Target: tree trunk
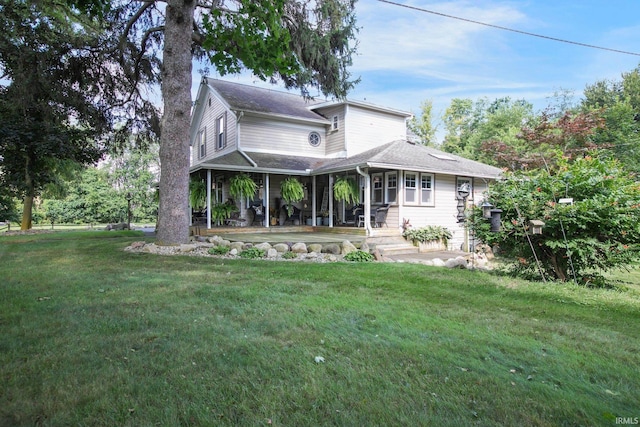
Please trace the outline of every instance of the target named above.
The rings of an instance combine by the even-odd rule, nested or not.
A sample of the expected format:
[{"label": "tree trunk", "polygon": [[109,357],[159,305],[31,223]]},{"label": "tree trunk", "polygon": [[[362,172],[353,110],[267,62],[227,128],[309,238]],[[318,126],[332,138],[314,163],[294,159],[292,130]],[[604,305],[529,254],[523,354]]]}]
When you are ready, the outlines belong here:
[{"label": "tree trunk", "polygon": [[25,180],[26,194],[23,200],[23,212],[21,224],[21,230],[24,231],[32,229],[32,218],[33,204],[35,196],[33,181],[31,175],[29,171],[30,162],[27,157],[25,168]]},{"label": "tree trunk", "polygon": [[34,197],[31,195],[24,197],[23,202],[23,212],[21,224],[21,230],[23,231],[28,230],[32,228],[32,213]]},{"label": "tree trunk", "polygon": [[164,102],[164,108],[159,151],[161,166],[159,207],[158,216],[158,243],[168,245],[186,243],[189,239],[188,196],[189,164],[189,129],[190,125],[192,70],[192,33],[195,5],[195,0],[171,0],[167,2],[164,38],[162,81],[162,94]]}]

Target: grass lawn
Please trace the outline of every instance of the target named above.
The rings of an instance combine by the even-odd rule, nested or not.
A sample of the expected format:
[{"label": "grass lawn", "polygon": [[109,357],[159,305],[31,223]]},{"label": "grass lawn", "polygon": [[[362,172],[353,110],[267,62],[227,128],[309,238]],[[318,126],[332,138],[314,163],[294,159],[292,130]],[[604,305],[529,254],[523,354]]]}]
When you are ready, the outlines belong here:
[{"label": "grass lawn", "polygon": [[621,275],[617,290],[586,289],[569,285],[533,283],[483,273],[406,264],[329,264],[235,260],[125,253],[122,248],[141,237],[134,232],[65,232],[49,234],[0,237],[0,425],[155,426],[193,425],[289,426],[324,425],[353,426],[479,425],[486,426],[616,426],[616,417],[640,418],[640,274]]}]

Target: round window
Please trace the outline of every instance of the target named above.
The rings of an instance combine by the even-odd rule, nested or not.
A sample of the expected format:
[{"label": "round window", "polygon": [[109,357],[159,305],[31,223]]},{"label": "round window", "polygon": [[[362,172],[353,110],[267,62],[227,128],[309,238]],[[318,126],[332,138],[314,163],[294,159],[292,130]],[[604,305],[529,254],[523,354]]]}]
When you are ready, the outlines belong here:
[{"label": "round window", "polygon": [[309,134],[309,144],[314,147],[320,146],[321,140],[320,134],[314,131]]}]

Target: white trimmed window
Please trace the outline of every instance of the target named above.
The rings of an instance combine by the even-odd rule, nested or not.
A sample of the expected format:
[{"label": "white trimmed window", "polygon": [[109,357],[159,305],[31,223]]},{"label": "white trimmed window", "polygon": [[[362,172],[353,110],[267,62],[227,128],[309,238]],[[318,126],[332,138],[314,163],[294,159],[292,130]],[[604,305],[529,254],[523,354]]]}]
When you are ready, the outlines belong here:
[{"label": "white trimmed window", "polygon": [[226,145],[226,113],[216,119],[216,149],[218,150],[223,149]]},{"label": "white trimmed window", "polygon": [[331,129],[333,131],[335,131],[339,129],[339,119],[338,115],[334,115],[332,118],[332,122]]},{"label": "white trimmed window", "polygon": [[198,132],[197,140],[198,152],[198,158],[200,159],[205,157],[206,155],[206,128],[202,129]]},{"label": "white trimmed window", "polygon": [[434,175],[430,174],[422,173],[420,176],[420,203],[423,205],[434,206],[434,196],[433,189],[434,179]]},{"label": "white trimmed window", "polygon": [[384,186],[383,175],[382,173],[372,174],[372,197],[371,204],[379,204],[383,203],[383,190]]},{"label": "white trimmed window", "polygon": [[398,187],[397,178],[397,172],[389,172],[385,174],[386,185],[385,192],[385,203],[392,204],[397,203],[397,185]]},{"label": "white trimmed window", "polygon": [[405,196],[404,200],[406,204],[418,204],[418,192],[417,188],[418,178],[418,174],[414,172],[405,172],[404,183],[404,187]]}]

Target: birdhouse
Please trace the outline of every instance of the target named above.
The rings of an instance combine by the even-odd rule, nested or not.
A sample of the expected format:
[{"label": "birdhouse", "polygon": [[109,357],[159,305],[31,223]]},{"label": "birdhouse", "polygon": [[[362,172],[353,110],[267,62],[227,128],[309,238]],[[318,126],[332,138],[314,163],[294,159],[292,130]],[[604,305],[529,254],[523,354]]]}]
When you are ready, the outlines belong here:
[{"label": "birdhouse", "polygon": [[542,228],[543,228],[545,224],[543,221],[539,220],[531,220],[529,221],[529,225],[531,232],[531,234],[542,234]]}]

